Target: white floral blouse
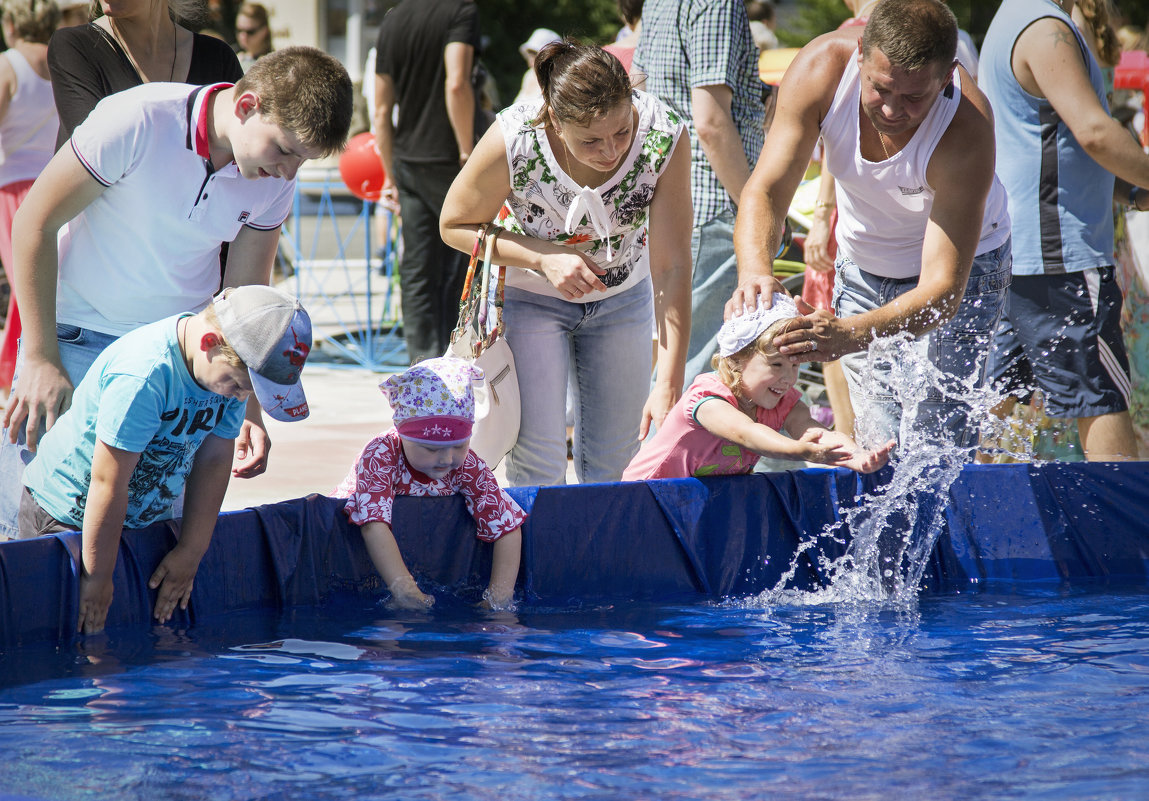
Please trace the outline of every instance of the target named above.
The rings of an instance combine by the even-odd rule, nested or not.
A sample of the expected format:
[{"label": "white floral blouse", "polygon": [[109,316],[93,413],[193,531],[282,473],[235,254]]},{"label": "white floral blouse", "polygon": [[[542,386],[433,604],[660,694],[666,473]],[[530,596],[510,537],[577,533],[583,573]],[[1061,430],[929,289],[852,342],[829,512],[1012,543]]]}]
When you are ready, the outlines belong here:
[{"label": "white floral blouse", "polygon": [[[635,90],[632,97],[639,118],[632,144],[623,164],[607,182],[595,189],[578,186],[555,157],[543,127],[530,124],[538,116],[542,100],[538,99],[507,108],[497,115],[504,136],[511,180],[511,192],[495,222],[505,230],[570,245],[589,255],[607,274],[601,278],[609,289],[584,296],[579,302],[597,301],[631,288],[649,275],[649,261],[642,258],[646,246],[648,210],[653,198],[655,186],[685,126],[678,115],[654,96]],[[554,297],[563,297],[545,277],[533,270],[508,270],[507,285]]]}]

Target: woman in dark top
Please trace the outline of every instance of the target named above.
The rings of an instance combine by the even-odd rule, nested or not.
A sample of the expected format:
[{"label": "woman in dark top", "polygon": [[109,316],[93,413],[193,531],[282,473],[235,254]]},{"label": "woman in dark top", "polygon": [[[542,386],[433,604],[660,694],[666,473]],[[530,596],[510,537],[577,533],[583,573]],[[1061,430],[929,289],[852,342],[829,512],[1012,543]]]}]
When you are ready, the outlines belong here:
[{"label": "woman in dark top", "polygon": [[57,150],[103,97],[147,82],[168,81],[202,84],[237,81],[243,74],[236,55],[226,43],[214,37],[195,33],[177,24],[174,18],[193,19],[203,13],[203,0],[99,0],[103,15],[85,25],[59,29],[51,38],[48,51],[48,63],[60,124],[57,142]]}]

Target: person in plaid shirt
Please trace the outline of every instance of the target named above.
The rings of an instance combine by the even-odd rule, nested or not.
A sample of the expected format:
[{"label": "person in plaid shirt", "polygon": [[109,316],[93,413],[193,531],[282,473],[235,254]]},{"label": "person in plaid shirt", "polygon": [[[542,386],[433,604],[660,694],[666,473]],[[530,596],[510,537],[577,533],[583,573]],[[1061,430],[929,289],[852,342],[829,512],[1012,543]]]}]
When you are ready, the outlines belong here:
[{"label": "person in plaid shirt", "polygon": [[691,246],[693,261],[691,334],[688,346],[684,386],[689,386],[697,375],[710,369],[711,356],[717,351],[716,334],[723,322],[723,307],[738,284],[732,234],[739,197],[763,144],[763,86],[757,72],[758,50],[753,41],[743,0],[645,0],[642,11],[642,33],[634,56],[635,72],[646,75],[645,90],[664,101],[686,122],[691,142],[691,190],[694,212]]}]

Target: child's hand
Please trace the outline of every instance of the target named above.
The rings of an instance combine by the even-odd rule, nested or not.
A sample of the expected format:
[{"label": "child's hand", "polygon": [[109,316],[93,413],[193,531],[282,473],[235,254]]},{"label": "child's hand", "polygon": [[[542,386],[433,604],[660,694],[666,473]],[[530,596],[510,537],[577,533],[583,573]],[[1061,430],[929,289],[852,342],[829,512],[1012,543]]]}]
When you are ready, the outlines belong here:
[{"label": "child's hand", "polygon": [[435,602],[435,598],[422,592],[411,575],[407,574],[396,579],[388,586],[393,598],[388,603],[389,607],[399,609],[424,610],[432,606]]},{"label": "child's hand", "polygon": [[798,441],[800,448],[800,458],[810,462],[832,466],[840,466],[853,455],[852,441],[842,436],[835,436],[835,432],[816,426],[804,431]]},{"label": "child's hand", "polygon": [[195,577],[201,557],[191,554],[177,545],[164,558],[153,573],[148,582],[149,589],[160,589],[154,610],[154,616],[159,623],[166,623],[171,618],[178,603],[180,609],[186,610],[189,603]]},{"label": "child's hand", "polygon": [[852,438],[840,432],[819,428],[813,428],[805,431],[799,441],[807,444],[811,449],[811,455],[804,457],[809,461],[836,467],[844,467],[863,473],[870,473],[879,469],[887,463],[891,452],[896,445],[896,441],[892,439],[877,449],[868,451],[860,450]]},{"label": "child's hand", "polygon": [[840,465],[862,473],[872,473],[884,466],[888,461],[891,452],[896,445],[896,440],[892,439],[877,449],[868,451],[858,450],[845,462]]},{"label": "child's hand", "polygon": [[478,609],[485,611],[513,611],[515,607],[514,602],[513,591],[501,593],[489,586],[484,593],[481,601],[476,605]]},{"label": "child's hand", "polygon": [[85,571],[81,574],[80,583],[79,614],[77,624],[77,630],[84,634],[94,634],[103,630],[109,608],[113,598],[113,583],[110,575],[105,578],[94,578]]}]

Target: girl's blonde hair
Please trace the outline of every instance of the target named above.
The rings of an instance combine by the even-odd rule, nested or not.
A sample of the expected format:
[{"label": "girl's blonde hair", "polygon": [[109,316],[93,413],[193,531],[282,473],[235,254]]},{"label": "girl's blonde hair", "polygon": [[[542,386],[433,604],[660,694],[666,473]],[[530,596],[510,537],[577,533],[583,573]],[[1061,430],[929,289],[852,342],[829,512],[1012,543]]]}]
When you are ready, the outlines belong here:
[{"label": "girl's blonde hair", "polygon": [[757,353],[768,359],[778,356],[780,351],[773,346],[773,338],[786,332],[795,318],[784,318],[776,321],[770,325],[752,342],[730,356],[722,356],[716,353],[712,358],[712,365],[722,383],[731,389],[738,398],[745,399],[742,394],[742,371],[749,360]]}]

